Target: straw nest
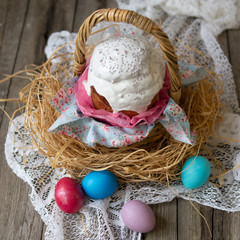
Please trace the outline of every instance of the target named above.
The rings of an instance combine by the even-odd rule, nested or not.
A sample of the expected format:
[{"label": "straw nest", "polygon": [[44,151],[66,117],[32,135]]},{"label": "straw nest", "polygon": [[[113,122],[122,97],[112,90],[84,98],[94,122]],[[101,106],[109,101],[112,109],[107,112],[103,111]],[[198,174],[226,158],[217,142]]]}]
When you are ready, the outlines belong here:
[{"label": "straw nest", "polygon": [[180,103],[181,107],[185,110],[191,125],[191,130],[197,131],[197,144],[193,146],[176,141],[170,136],[159,123],[147,138],[140,142],[132,145],[119,148],[109,148],[99,145],[95,148],[89,147],[77,140],[64,135],[53,134],[48,132],[49,128],[59,116],[59,113],[52,108],[50,104],[50,100],[62,86],[61,80],[73,67],[66,64],[66,59],[73,56],[66,55],[62,56],[58,55],[57,57],[63,60],[55,69],[51,68],[51,58],[38,68],[26,70],[31,82],[20,93],[20,100],[24,103],[25,113],[25,127],[32,137],[32,144],[38,148],[41,153],[48,157],[53,168],[65,168],[69,174],[76,178],[80,179],[93,170],[102,170],[107,169],[113,172],[120,180],[128,182],[147,181],[155,181],[159,182],[178,179],[184,160],[193,155],[197,155],[199,151],[214,132],[215,123],[221,119],[220,115],[221,111],[220,95],[222,91],[220,78],[213,72],[208,70],[208,77],[184,89]]},{"label": "straw nest", "polygon": [[[197,155],[208,139],[213,135],[215,123],[221,119],[221,108],[220,97],[222,93],[222,80],[211,69],[207,69],[207,77],[196,83],[186,88],[182,89],[182,96],[179,104],[185,111],[191,124],[191,129],[197,132],[197,144],[193,146],[179,142],[173,139],[160,124],[157,124],[148,137],[142,141],[129,146],[117,148],[109,148],[99,145],[94,148],[86,146],[85,144],[73,138],[63,135],[53,134],[48,132],[49,128],[59,116],[60,114],[51,107],[50,102],[52,98],[62,86],[61,80],[72,71],[73,66],[67,64],[68,59],[73,58],[72,54],[54,56],[62,61],[53,68],[50,59],[41,66],[25,70],[31,82],[25,88],[20,91],[20,100],[24,103],[25,113],[25,127],[31,136],[33,145],[39,149],[40,153],[48,157],[53,168],[64,168],[71,175],[75,178],[80,179],[93,170],[102,170],[107,169],[114,173],[121,181],[129,182],[152,181],[162,182],[163,181],[170,181],[179,179],[182,166],[185,160],[192,155]],[[198,52],[204,61],[205,56]],[[87,50],[92,50],[92,47]]]}]

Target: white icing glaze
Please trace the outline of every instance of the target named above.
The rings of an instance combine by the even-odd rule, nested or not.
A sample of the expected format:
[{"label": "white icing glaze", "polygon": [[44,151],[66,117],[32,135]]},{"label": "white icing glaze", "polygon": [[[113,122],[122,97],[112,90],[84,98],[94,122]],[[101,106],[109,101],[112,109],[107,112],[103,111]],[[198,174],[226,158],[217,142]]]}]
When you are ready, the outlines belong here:
[{"label": "white icing glaze", "polygon": [[134,35],[122,36],[116,36],[108,39],[98,44],[94,49],[90,63],[88,75],[88,81],[83,82],[88,95],[90,95],[90,87],[94,86],[97,92],[101,95],[105,97],[111,106],[114,112],[118,112],[124,110],[131,110],[140,113],[146,111],[153,98],[162,87],[163,85],[165,74],[165,64],[160,50],[152,49],[148,41],[145,37],[133,34]]}]

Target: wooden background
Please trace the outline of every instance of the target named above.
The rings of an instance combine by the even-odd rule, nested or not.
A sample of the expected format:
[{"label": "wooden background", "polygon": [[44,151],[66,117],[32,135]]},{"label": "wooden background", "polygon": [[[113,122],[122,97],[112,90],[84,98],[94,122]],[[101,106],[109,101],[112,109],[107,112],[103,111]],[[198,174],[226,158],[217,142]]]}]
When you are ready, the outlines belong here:
[{"label": "wooden background", "polygon": [[[90,13],[99,8],[112,7],[116,6],[115,1],[101,0],[90,0],[88,1],[78,0],[0,0],[0,80],[3,74],[11,74],[19,70],[23,69],[25,65],[32,64],[41,64],[45,61],[44,48],[49,35],[53,32],[65,30],[77,32],[82,22]],[[24,240],[29,239],[33,240],[44,239],[45,227],[39,215],[34,210],[28,196],[30,189],[27,184],[17,177],[14,174],[7,164],[4,155],[4,145],[9,121],[0,110],[0,239],[5,240],[13,239],[20,240]],[[176,199],[171,202],[158,205],[152,206],[157,218],[157,225],[153,231],[143,236],[143,239],[152,240],[157,239],[178,240],[207,240],[211,238],[207,229],[205,222],[193,208],[189,202],[181,199]],[[195,203],[198,209],[206,218],[213,234],[213,239],[240,239],[239,233],[240,221],[240,213],[229,213],[203,206]],[[236,30],[228,30],[221,34],[218,39],[225,53],[231,62],[236,83],[239,95],[240,87],[240,50],[239,46],[240,38],[240,29]],[[12,98],[17,96],[19,90],[26,85],[26,81],[13,80],[0,85],[0,98]],[[0,102],[0,104],[10,114],[17,108],[17,104],[11,103],[4,104]]]}]

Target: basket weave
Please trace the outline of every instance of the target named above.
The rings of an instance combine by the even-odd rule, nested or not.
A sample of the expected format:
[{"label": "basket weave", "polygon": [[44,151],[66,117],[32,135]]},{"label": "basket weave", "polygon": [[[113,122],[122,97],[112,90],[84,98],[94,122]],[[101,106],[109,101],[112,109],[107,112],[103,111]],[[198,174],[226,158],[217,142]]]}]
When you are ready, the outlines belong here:
[{"label": "basket weave", "polygon": [[174,48],[169,40],[167,34],[162,31],[158,25],[148,18],[140,15],[134,11],[126,10],[121,10],[116,8],[114,9],[101,9],[96,11],[89,16],[83,23],[78,32],[76,40],[76,45],[74,57],[74,76],[80,76],[83,71],[84,71],[86,62],[85,53],[86,55],[86,42],[90,34],[93,27],[98,23],[102,21],[111,22],[121,22],[130,24],[155,37],[159,44],[166,60],[170,77],[170,94],[173,99],[178,103],[181,96],[181,80],[179,74],[178,64],[177,57],[174,51]]},{"label": "basket weave", "polygon": [[49,129],[59,116],[59,112],[54,109],[50,104],[49,99],[52,99],[62,86],[61,79],[68,76],[68,72],[72,70],[72,66],[66,63],[68,56],[59,54],[55,57],[62,59],[54,71],[51,70],[51,58],[36,70],[30,71],[30,83],[19,93],[20,99],[25,104],[25,124],[26,130],[31,134],[32,144],[43,154],[48,157],[53,168],[64,168],[73,177],[80,180],[91,171],[95,171],[107,169],[114,173],[120,181],[130,182],[153,181],[160,182],[173,181],[179,178],[183,163],[188,157],[198,154],[203,145],[213,134],[215,123],[221,119],[221,106],[220,97],[223,91],[216,86],[221,85],[221,80],[215,72],[208,70],[208,74],[206,78],[191,86],[181,89],[181,85],[176,55],[174,49],[167,36],[153,21],[132,11],[115,9],[102,9],[95,12],[86,19],[79,30],[76,41],[76,45],[74,67],[74,75],[77,76],[84,72],[86,60],[85,55],[88,53],[85,45],[93,27],[101,21],[130,23],[147,33],[153,35],[160,45],[168,66],[171,84],[170,93],[173,99],[180,104],[186,113],[191,125],[191,129],[197,132],[197,142],[195,146],[174,140],[160,123],[156,123],[149,136],[139,142],[118,148],[108,148],[102,145],[97,145],[93,148],[78,140],[62,134],[53,134],[48,131]]}]

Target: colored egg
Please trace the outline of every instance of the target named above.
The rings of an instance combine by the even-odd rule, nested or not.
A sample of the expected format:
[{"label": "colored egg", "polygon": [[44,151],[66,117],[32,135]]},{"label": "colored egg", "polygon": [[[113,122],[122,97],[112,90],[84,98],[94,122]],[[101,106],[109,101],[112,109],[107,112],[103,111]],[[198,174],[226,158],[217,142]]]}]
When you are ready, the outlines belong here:
[{"label": "colored egg", "polygon": [[132,230],[137,232],[144,233],[151,231],[154,227],[156,222],[155,216],[152,210],[148,205],[143,202],[139,200],[131,200],[126,203],[122,208],[121,212],[121,216],[122,220],[127,227]]},{"label": "colored egg", "polygon": [[198,188],[205,184],[209,177],[210,176],[211,168],[209,161],[205,157],[201,156],[192,156],[194,157],[190,157],[184,164],[182,169],[181,178],[183,185],[190,189]]},{"label": "colored egg", "polygon": [[55,188],[55,199],[58,206],[63,212],[68,213],[75,213],[79,211],[82,207],[84,202],[84,194],[81,188],[80,184],[78,184],[74,179],[67,177],[63,177],[65,178],[60,179],[57,184]]},{"label": "colored egg", "polygon": [[81,185],[84,192],[88,197],[95,199],[103,199],[108,197],[113,194],[116,190],[118,185],[118,182],[116,177],[114,174],[107,170],[102,170],[104,171],[95,171],[91,172],[83,178]]}]

